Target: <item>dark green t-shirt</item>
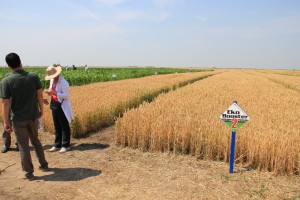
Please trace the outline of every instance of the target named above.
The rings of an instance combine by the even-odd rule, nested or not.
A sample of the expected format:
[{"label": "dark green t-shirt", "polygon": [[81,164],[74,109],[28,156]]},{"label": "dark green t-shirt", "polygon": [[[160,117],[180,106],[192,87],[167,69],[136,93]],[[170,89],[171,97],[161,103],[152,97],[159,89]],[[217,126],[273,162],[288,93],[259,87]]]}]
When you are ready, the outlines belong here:
[{"label": "dark green t-shirt", "polygon": [[11,103],[11,121],[20,121],[33,120],[39,117],[39,111],[37,97],[37,90],[41,89],[41,83],[39,78],[37,74],[33,72],[27,72],[23,70],[19,70],[11,73],[8,77],[4,78],[1,82],[2,86],[2,90],[1,95],[3,99],[10,99]]}]

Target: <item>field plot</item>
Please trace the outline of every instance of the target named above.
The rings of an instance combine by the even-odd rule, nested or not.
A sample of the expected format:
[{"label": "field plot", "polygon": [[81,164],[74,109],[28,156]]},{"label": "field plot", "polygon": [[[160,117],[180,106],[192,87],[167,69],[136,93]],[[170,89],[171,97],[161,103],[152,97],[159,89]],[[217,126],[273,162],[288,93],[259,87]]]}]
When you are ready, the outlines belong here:
[{"label": "field plot", "polygon": [[[219,160],[227,162],[229,158],[230,138],[230,129],[218,117],[231,105],[233,100],[237,100],[239,104],[252,119],[237,132],[235,163],[246,164],[250,167],[282,174],[298,174],[300,170],[300,135],[299,120],[300,96],[299,91],[288,89],[280,84],[271,81],[270,77],[275,78],[283,82],[288,80],[285,76],[275,75],[268,77],[264,74],[253,71],[232,70],[222,73],[167,94],[160,96],[150,104],[146,103],[136,109],[128,111],[117,122],[117,144],[151,151],[160,151],[194,155],[198,158],[206,160]],[[289,77],[299,79],[300,77]]]},{"label": "field plot", "polygon": [[277,74],[281,75],[296,76],[300,76],[300,70],[257,70],[260,72],[270,74]]},{"label": "field plot", "polygon": [[286,71],[286,73],[278,74],[277,73],[273,74],[268,73],[264,73],[263,76],[276,83],[288,89],[294,90],[300,92],[300,72],[299,74],[295,73],[291,73],[295,71]]},{"label": "field plot", "polygon": [[[90,84],[89,85],[72,87],[70,89],[70,93],[72,108],[74,112],[75,120],[72,122],[71,129],[73,137],[80,137],[86,134],[86,133],[98,130],[102,127],[105,127],[113,124],[116,117],[120,116],[127,109],[138,106],[142,101],[150,101],[158,95],[158,94],[172,90],[187,84],[202,79],[217,72],[198,72],[196,73],[181,73],[175,74],[159,75],[142,78]],[[49,132],[53,132],[52,116],[49,109],[46,108],[43,120],[44,129]]]}]

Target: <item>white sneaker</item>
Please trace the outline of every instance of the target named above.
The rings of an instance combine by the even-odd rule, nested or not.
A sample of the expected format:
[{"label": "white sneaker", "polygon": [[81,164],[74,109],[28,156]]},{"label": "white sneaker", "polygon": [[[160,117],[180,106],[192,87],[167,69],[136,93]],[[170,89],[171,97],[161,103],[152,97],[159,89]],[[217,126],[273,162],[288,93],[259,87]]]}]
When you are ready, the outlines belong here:
[{"label": "white sneaker", "polygon": [[71,150],[71,148],[69,147],[62,147],[60,151],[58,152],[63,153],[64,153]]},{"label": "white sneaker", "polygon": [[53,146],[52,148],[47,151],[52,152],[54,152],[60,149]]}]

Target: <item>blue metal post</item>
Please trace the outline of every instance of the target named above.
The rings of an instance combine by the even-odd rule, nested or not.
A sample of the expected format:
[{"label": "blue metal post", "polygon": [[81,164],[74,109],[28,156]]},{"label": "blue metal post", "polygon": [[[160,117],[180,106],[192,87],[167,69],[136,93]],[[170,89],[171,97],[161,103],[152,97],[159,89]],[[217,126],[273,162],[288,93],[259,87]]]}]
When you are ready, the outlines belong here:
[{"label": "blue metal post", "polygon": [[236,133],[235,131],[232,131],[231,144],[230,160],[230,166],[229,173],[233,173],[234,163],[235,146],[235,141]]}]

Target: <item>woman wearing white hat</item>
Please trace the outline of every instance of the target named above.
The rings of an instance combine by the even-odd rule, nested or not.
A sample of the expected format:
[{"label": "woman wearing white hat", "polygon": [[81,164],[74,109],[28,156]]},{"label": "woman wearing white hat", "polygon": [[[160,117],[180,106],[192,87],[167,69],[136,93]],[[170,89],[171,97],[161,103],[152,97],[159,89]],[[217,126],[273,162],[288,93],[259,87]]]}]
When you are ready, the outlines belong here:
[{"label": "woman wearing white hat", "polygon": [[51,66],[46,69],[46,75],[45,80],[50,80],[50,85],[49,89],[44,90],[51,98],[50,109],[51,107],[54,125],[55,133],[55,139],[53,147],[47,151],[53,152],[58,150],[62,153],[66,152],[70,150],[70,128],[69,124],[74,119],[72,112],[69,94],[69,84],[60,74],[62,70],[60,66]]}]

